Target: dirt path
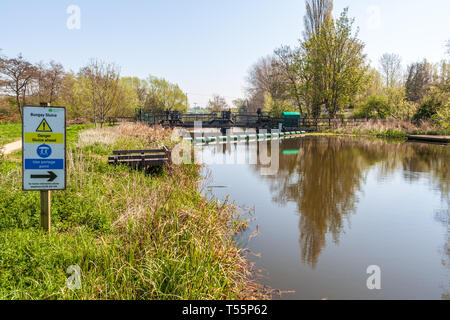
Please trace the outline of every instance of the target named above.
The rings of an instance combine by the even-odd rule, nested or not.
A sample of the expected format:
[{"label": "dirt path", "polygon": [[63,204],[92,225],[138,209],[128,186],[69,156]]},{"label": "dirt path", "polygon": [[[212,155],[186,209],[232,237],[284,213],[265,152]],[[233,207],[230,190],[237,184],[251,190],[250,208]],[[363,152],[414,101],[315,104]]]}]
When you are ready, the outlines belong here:
[{"label": "dirt path", "polygon": [[12,153],[22,148],[22,140],[20,140],[18,141],[4,145],[5,146],[0,146],[0,153],[2,153],[5,155],[11,154]]}]

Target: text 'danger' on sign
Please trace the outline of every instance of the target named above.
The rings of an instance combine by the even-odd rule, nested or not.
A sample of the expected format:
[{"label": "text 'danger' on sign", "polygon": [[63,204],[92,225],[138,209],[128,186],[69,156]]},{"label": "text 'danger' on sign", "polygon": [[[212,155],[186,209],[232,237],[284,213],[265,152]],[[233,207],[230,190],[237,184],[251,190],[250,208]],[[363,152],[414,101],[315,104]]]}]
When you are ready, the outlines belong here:
[{"label": "text 'danger' on sign", "polygon": [[25,133],[25,143],[50,143],[63,144],[64,142],[64,134],[62,133],[49,133],[47,134],[43,133],[39,133],[32,132],[28,133]]},{"label": "text 'danger' on sign", "polygon": [[43,107],[25,106],[23,109],[23,189],[28,191],[35,190],[62,190],[66,188],[66,111],[64,107]]}]

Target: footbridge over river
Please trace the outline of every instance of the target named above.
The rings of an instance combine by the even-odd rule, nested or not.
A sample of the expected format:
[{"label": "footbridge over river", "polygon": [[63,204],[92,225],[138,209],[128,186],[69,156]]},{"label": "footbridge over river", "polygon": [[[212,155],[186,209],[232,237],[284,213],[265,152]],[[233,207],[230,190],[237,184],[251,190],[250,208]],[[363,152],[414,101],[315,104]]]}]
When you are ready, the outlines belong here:
[{"label": "footbridge over river", "polygon": [[304,131],[318,131],[318,119],[311,120],[301,116],[298,112],[284,112],[281,118],[274,117],[269,114],[260,111],[256,113],[234,113],[230,111],[225,111],[210,113],[203,113],[199,114],[193,113],[183,113],[175,111],[169,111],[159,114],[146,113],[141,109],[136,109],[136,121],[143,122],[152,125],[161,125],[165,127],[175,127],[192,128],[196,127],[207,128],[216,128],[221,129],[224,133],[226,129],[235,128],[253,128],[257,130],[268,130],[268,131],[281,129],[283,131],[303,130]]},{"label": "footbridge over river", "polygon": [[195,126],[203,128],[218,128],[224,133],[231,128],[254,128],[258,132],[261,130],[279,130],[281,126],[281,132],[298,131],[315,132],[341,126],[354,126],[367,121],[367,119],[357,119],[337,118],[333,119],[327,118],[311,118],[305,117],[297,112],[284,112],[281,117],[274,117],[267,113],[259,111],[256,113],[234,113],[230,111],[225,111],[209,113],[183,113],[176,111],[168,111],[157,114],[147,113],[140,109],[135,109],[135,120],[139,122],[143,122],[149,125],[160,125],[166,127],[173,127],[194,128]]}]

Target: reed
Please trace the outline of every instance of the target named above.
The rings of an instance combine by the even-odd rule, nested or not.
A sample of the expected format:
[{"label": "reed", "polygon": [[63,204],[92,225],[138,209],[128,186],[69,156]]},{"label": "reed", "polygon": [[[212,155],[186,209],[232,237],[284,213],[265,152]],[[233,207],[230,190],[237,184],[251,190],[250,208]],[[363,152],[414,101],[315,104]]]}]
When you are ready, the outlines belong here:
[{"label": "reed", "polygon": [[436,129],[434,127],[430,122],[425,122],[425,121],[418,125],[416,125],[409,121],[390,119],[371,119],[366,122],[361,123],[355,126],[345,126],[339,125],[330,132],[340,134],[364,135],[393,138],[404,138],[408,135],[413,134],[429,134],[434,133]]}]

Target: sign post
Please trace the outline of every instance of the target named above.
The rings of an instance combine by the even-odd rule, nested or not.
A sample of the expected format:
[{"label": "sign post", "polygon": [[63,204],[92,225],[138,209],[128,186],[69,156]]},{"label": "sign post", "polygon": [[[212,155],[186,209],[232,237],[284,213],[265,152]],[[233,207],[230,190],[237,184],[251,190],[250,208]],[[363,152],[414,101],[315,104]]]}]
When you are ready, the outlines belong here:
[{"label": "sign post", "polygon": [[49,232],[51,231],[51,191],[47,190],[43,191],[40,191],[41,205],[41,227],[45,230]]},{"label": "sign post", "polygon": [[23,106],[23,113],[22,140],[23,146],[22,150],[23,164],[23,191],[40,191],[41,195],[41,225],[44,230],[50,232],[51,228],[51,190],[66,190],[66,111],[64,107],[57,107],[43,106],[39,107],[31,106]]}]

